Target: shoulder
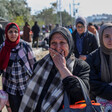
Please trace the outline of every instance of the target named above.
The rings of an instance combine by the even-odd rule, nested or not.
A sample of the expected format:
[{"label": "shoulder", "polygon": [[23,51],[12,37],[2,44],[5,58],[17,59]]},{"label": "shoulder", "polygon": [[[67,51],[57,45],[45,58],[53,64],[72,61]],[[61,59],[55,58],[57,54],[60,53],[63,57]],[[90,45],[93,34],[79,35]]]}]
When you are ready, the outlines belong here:
[{"label": "shoulder", "polygon": [[100,63],[100,49],[99,48],[95,50],[88,55],[86,61],[89,65],[96,63],[96,64]]},{"label": "shoulder", "polygon": [[96,39],[95,35],[88,31],[87,30],[87,35],[89,39],[90,37],[90,40],[96,40]]},{"label": "shoulder", "polygon": [[85,68],[89,69],[90,68],[88,63],[87,62],[80,59],[77,59],[76,57],[76,62],[75,63],[77,68],[80,69],[78,68],[82,69],[86,69]]},{"label": "shoulder", "polygon": [[72,36],[74,37],[76,35],[77,31],[76,29],[74,32],[73,30]]},{"label": "shoulder", "polygon": [[30,44],[22,39],[20,39],[20,45],[24,45],[22,46],[26,47],[24,46],[31,47]]},{"label": "shoulder", "polygon": [[41,66],[44,64],[48,57],[50,57],[50,55],[48,54],[46,55],[41,59],[37,61],[34,65],[34,69],[33,67],[34,70],[38,64]]},{"label": "shoulder", "polygon": [[95,50],[89,54],[87,58],[91,57],[95,58],[99,58],[97,57],[100,56],[100,48],[99,48]]},{"label": "shoulder", "polygon": [[91,38],[91,37],[95,37],[94,34],[89,31],[87,31],[87,36]]},{"label": "shoulder", "polygon": [[20,40],[19,44],[21,49],[23,48],[24,49],[28,52],[32,51],[32,49],[31,45],[27,42],[21,39]]}]

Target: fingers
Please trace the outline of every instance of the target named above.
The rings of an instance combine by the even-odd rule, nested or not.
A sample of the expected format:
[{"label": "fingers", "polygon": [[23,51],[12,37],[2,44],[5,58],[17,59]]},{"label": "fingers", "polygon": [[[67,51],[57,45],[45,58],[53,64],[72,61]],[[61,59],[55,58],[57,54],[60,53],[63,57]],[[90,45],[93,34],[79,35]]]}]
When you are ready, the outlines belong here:
[{"label": "fingers", "polygon": [[64,56],[64,51],[62,51],[62,56]]},{"label": "fingers", "polygon": [[49,51],[52,58],[53,58],[58,55],[59,55],[59,53],[53,49],[51,48],[49,48]]},{"label": "fingers", "polygon": [[57,55],[55,54],[51,56],[53,57],[53,58]]},{"label": "fingers", "polygon": [[57,54],[55,55],[60,55],[64,56],[64,51],[63,50],[59,52],[51,48],[49,48],[49,51],[51,55],[54,54],[52,55]]}]

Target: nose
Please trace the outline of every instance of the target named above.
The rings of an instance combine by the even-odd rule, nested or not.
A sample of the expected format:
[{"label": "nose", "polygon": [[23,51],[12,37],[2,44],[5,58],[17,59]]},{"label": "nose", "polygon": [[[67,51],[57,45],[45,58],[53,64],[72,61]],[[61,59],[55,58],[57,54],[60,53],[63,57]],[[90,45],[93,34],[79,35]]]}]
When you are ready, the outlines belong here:
[{"label": "nose", "polygon": [[56,48],[56,49],[60,54],[61,50],[61,46],[60,43],[57,43]]},{"label": "nose", "polygon": [[112,37],[111,36],[110,41],[112,41]]}]

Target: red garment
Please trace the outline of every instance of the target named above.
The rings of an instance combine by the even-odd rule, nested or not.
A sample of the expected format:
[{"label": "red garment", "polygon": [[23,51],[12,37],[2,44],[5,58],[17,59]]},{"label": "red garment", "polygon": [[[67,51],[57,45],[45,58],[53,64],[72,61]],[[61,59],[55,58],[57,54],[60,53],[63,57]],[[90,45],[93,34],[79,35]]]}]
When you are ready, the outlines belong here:
[{"label": "red garment", "polygon": [[[0,53],[0,69],[5,69],[8,65],[9,60],[10,56],[11,49],[15,47],[15,45],[16,47],[20,40],[20,31],[19,26],[15,23],[10,23],[6,26],[5,31],[6,36],[5,45],[2,49]],[[15,42],[11,42],[9,39],[7,34],[9,26],[11,25],[14,24],[18,29],[18,35],[19,33],[17,40]]]}]

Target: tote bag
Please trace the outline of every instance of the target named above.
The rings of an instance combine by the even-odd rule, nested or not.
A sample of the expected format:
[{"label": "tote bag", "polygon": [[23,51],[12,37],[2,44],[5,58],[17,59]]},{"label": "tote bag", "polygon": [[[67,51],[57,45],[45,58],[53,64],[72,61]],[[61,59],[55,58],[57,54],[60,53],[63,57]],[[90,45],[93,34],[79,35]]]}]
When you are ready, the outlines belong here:
[{"label": "tote bag", "polygon": [[58,112],[103,112],[100,104],[96,103],[96,106],[95,103],[91,103],[91,101],[89,95],[87,91],[86,85],[84,83],[80,78],[76,77],[78,80],[80,84],[81,88],[85,101],[86,106],[82,108],[80,108],[80,106],[73,105],[77,107],[78,108],[72,108],[70,107],[68,97],[66,92],[65,90],[64,97],[64,108],[60,111]]}]

